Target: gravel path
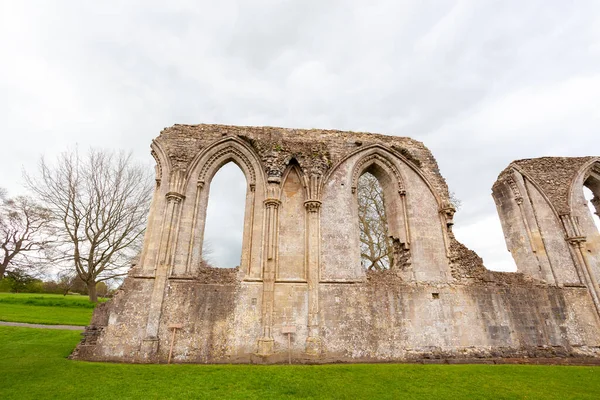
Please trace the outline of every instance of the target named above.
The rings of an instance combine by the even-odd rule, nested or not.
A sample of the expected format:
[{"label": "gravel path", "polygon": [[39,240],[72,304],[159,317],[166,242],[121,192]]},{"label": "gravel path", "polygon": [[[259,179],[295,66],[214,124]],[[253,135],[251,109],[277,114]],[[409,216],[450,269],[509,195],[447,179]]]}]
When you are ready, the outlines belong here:
[{"label": "gravel path", "polygon": [[34,324],[24,323],[12,322],[0,321],[0,326],[26,327],[29,328],[52,329],[71,330],[80,331],[84,331],[85,327],[84,326],[64,325],[54,325]]}]

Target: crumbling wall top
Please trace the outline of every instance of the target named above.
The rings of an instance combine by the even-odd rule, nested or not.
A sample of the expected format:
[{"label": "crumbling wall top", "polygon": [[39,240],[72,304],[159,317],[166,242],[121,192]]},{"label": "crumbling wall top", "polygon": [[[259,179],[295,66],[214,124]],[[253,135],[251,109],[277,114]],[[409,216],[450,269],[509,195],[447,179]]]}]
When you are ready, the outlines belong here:
[{"label": "crumbling wall top", "polygon": [[494,185],[494,187],[508,179],[512,170],[516,169],[533,182],[539,186],[559,214],[566,214],[570,212],[569,200],[570,194],[571,184],[577,176],[583,166],[597,157],[587,156],[589,157],[546,157],[527,159],[523,159],[514,161],[504,170],[500,174]]},{"label": "crumbling wall top", "polygon": [[444,201],[448,201],[448,190],[446,182],[441,175],[436,161],[431,152],[420,142],[411,138],[359,132],[313,129],[294,129],[274,127],[258,127],[209,124],[187,125],[177,124],[171,127],[163,129],[157,141],[164,148],[174,167],[185,170],[199,152],[208,145],[226,137],[237,137],[249,143],[264,161],[269,157],[282,158],[284,163],[293,157],[304,167],[319,165],[322,172],[333,167],[349,154],[372,145],[381,145],[396,153],[419,168]]}]

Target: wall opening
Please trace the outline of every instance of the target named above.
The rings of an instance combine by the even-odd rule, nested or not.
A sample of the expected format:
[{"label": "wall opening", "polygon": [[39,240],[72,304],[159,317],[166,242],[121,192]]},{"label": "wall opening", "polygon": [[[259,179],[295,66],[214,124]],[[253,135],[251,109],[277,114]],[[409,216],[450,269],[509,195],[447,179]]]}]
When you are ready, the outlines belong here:
[{"label": "wall opening", "polygon": [[367,171],[360,176],[357,186],[358,214],[360,233],[360,241],[361,265],[368,270],[382,270],[389,269],[393,263],[393,248],[392,241],[388,232],[388,224],[384,199],[384,191],[382,186],[378,179],[371,173]]},{"label": "wall opening", "polygon": [[590,187],[588,187],[586,182],[586,186],[583,187],[584,192],[584,196],[587,201],[587,204],[593,217],[594,222],[598,230],[600,231],[600,218],[598,215],[600,212],[596,207],[600,208],[600,200],[598,200],[600,197],[594,195],[594,193]]},{"label": "wall opening", "polygon": [[221,268],[233,268],[240,265],[244,224],[245,203],[247,188],[247,181],[241,169],[234,162],[229,162],[219,169],[213,178],[210,184],[203,245],[202,250],[202,263],[206,266]]}]

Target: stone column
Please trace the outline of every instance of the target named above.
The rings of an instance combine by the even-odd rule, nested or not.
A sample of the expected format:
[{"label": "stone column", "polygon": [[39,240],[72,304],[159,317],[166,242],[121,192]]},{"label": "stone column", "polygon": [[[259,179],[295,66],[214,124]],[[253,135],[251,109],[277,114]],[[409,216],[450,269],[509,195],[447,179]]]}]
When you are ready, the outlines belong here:
[{"label": "stone column", "polygon": [[[202,193],[204,186],[204,182],[198,180],[196,187],[196,195],[192,219],[192,225],[188,247],[187,254],[186,265],[184,275],[189,276],[193,274],[192,268],[192,264],[194,260],[194,253],[195,239],[198,234],[197,231],[197,223],[200,204]],[[203,238],[203,234],[201,234],[200,243],[201,245]],[[205,216],[205,210],[203,210],[204,214]],[[201,227],[204,229],[204,226]]]},{"label": "stone column", "polygon": [[307,213],[307,240],[306,244],[307,258],[308,263],[307,268],[308,298],[308,319],[307,323],[308,333],[305,350],[307,354],[315,356],[321,354],[321,342],[319,328],[319,279],[320,257],[320,210],[321,202],[317,200],[309,200],[304,203]]},{"label": "stone column", "polygon": [[575,264],[581,281],[587,286],[598,314],[600,317],[600,289],[591,266],[589,262],[585,248],[586,237],[582,235],[577,222],[571,214],[562,214],[560,217],[567,236],[566,240],[570,245]]},{"label": "stone column", "polygon": [[146,233],[145,231],[142,253],[139,263],[140,270],[142,271],[142,275],[146,275],[150,263],[146,263],[147,256],[149,249],[149,245],[153,237],[154,231],[156,228],[160,228],[155,220],[156,216],[156,210],[160,191],[160,187],[161,179],[157,177],[155,187],[150,207],[149,216],[148,214]]},{"label": "stone column", "polygon": [[170,192],[166,194],[167,201],[165,215],[165,225],[161,233],[160,244],[156,263],[154,285],[150,300],[148,317],[146,329],[146,337],[142,344],[142,357],[148,358],[153,356],[156,352],[158,348],[158,333],[165,288],[168,275],[170,271],[172,256],[176,242],[175,243],[176,232],[179,222],[181,201],[186,197],[178,192]]},{"label": "stone column", "polygon": [[532,204],[529,192],[523,178],[517,179],[519,175],[513,171],[513,176],[507,180],[513,194],[516,203],[526,232],[529,245],[531,251],[535,257],[538,265],[538,277],[549,284],[556,284],[557,282],[550,260],[547,254],[544,240],[538,224],[535,208]]},{"label": "stone column", "polygon": [[583,271],[583,276],[597,311],[598,315],[600,316],[600,293],[598,282],[595,277],[594,273],[588,259],[585,247],[586,237],[571,237],[566,239],[575,250],[577,263]]},{"label": "stone column", "polygon": [[262,311],[262,317],[263,335],[258,342],[258,349],[257,353],[262,356],[266,356],[273,353],[274,340],[272,336],[272,332],[274,301],[274,287],[275,281],[277,242],[278,220],[278,211],[281,201],[275,198],[267,198],[264,203],[266,209],[265,226],[266,230],[265,235],[265,262],[263,270],[263,288]]},{"label": "stone column", "polygon": [[443,237],[447,257],[451,259],[450,241],[449,237],[449,233],[452,232],[452,228],[454,224],[453,218],[456,211],[455,207],[448,201],[445,201],[439,209],[439,213],[442,225]]}]

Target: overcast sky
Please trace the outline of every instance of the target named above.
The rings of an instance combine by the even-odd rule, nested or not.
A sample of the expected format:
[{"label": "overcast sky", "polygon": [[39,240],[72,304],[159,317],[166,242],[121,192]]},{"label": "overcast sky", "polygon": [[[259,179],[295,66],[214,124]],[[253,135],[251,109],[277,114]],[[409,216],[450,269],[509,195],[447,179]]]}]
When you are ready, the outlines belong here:
[{"label": "overcast sky", "polygon": [[[168,1],[50,1],[0,0],[0,115],[1,132],[0,185],[14,194],[21,191],[21,169],[33,169],[40,154],[51,156],[73,145],[133,150],[138,160],[151,164],[149,144],[162,128],[178,123],[213,123],[358,130],[413,137],[424,142],[433,152],[450,187],[463,202],[455,223],[457,237],[483,256],[488,268],[513,269],[490,192],[498,173],[513,159],[546,156],[600,155],[600,1],[525,0],[513,1],[306,1]],[[223,226],[229,226],[219,201],[212,206]],[[239,254],[230,253],[221,263],[236,266]],[[241,235],[233,229],[224,244]],[[231,178],[232,169],[219,175]]]}]

